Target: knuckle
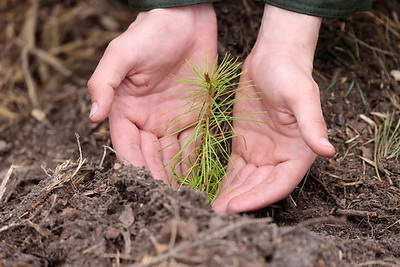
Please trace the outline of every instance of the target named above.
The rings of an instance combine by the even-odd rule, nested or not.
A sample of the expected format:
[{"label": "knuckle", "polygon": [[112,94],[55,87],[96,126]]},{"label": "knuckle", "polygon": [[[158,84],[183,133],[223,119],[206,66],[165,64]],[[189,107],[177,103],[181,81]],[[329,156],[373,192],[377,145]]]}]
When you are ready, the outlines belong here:
[{"label": "knuckle", "polygon": [[111,50],[117,46],[118,46],[118,38],[114,38],[116,39],[111,40],[108,44],[106,49],[109,50]]},{"label": "knuckle", "polygon": [[92,95],[95,91],[96,86],[97,88],[95,78],[93,76],[88,80],[87,85],[87,89],[88,87],[89,93]]},{"label": "knuckle", "polygon": [[125,42],[120,41],[121,37],[122,36],[118,37],[110,41],[108,45],[107,44],[106,52],[111,52],[119,50],[124,43]]},{"label": "knuckle", "polygon": [[320,129],[324,129],[324,131],[327,131],[327,126],[325,120],[322,118],[316,118],[314,121],[315,124],[319,126]]}]

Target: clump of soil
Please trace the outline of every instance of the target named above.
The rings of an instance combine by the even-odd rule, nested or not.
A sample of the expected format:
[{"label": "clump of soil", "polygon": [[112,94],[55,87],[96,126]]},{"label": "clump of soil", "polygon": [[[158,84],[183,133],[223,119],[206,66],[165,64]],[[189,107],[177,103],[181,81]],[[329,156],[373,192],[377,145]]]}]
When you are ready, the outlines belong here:
[{"label": "clump of soil", "polygon": [[[49,185],[54,184],[55,176],[46,177],[20,201],[13,201],[1,210],[0,249],[4,264],[29,264],[33,266],[52,266],[60,264],[70,266],[109,266],[116,263],[139,263],[143,265],[149,265],[165,263],[211,266],[261,266],[267,263],[278,266],[290,266],[301,263],[301,267],[324,263],[339,263],[339,249],[333,241],[326,240],[300,226],[279,228],[270,218],[257,219],[238,215],[218,215],[214,213],[204,193],[187,188],[176,190],[169,186],[153,179],[146,170],[134,167],[124,167],[117,170],[111,169],[107,171],[92,170],[89,176],[79,184],[72,184],[48,191]],[[79,176],[88,171],[80,171]]]}]

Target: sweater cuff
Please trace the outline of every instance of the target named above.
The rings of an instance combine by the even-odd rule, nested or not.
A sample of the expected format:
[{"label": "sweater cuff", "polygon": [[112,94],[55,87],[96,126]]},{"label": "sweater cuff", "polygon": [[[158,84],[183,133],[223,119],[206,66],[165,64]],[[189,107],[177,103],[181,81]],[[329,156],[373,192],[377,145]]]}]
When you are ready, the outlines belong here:
[{"label": "sweater cuff", "polygon": [[129,4],[134,10],[139,11],[146,11],[157,8],[162,8],[177,7],[205,3],[216,2],[220,2],[221,0],[186,0],[181,1],[177,0],[129,0]]},{"label": "sweater cuff", "polygon": [[266,3],[274,6],[287,10],[308,15],[320,17],[331,18],[344,18],[350,16],[359,11],[366,11],[371,10],[372,0],[306,0],[302,1],[284,0],[261,0]]}]

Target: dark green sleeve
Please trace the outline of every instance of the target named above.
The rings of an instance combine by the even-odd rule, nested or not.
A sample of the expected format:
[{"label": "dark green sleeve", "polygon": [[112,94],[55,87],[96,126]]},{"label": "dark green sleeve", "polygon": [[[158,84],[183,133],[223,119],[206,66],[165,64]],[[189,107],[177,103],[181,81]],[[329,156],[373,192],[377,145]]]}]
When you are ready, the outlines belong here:
[{"label": "dark green sleeve", "polygon": [[210,2],[219,2],[222,0],[169,0],[129,0],[129,3],[132,8],[138,11],[145,11],[150,10],[156,8],[160,8],[175,7],[182,6],[191,5]]},{"label": "dark green sleeve", "polygon": [[[333,18],[341,18],[350,16],[359,11],[366,11],[371,9],[372,0],[261,0],[268,4],[288,10],[304,14],[315,16]],[[136,10],[140,11],[149,10],[156,8],[174,7],[197,4],[209,2],[219,2],[222,0],[147,0],[129,0],[130,6]]]},{"label": "dark green sleeve", "polygon": [[304,14],[321,17],[334,18],[342,18],[350,16],[359,11],[366,11],[371,9],[372,0],[300,0],[261,0],[268,4],[288,10],[293,11]]}]

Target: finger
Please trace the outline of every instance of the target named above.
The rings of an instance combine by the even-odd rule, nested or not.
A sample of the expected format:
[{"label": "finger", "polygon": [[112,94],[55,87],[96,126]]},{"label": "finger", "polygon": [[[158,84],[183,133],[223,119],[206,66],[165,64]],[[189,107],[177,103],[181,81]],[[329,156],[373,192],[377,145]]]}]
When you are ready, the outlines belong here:
[{"label": "finger", "polygon": [[227,177],[222,180],[221,185],[221,191],[223,191],[227,188],[230,188],[235,185],[236,182],[242,182],[243,179],[239,178],[242,177],[247,177],[247,176],[244,172],[243,174],[243,169],[246,165],[247,163],[245,159],[242,157],[235,154],[237,153],[231,153],[230,159],[231,159],[227,167],[227,171],[228,173]]},{"label": "finger", "polygon": [[89,116],[93,122],[100,122],[104,120],[110,112],[114,96],[114,91],[121,83],[124,80],[128,73],[134,69],[134,64],[136,60],[132,49],[124,48],[125,45],[121,38],[117,38],[110,43],[94,72],[88,82],[88,88],[91,96],[92,106],[91,112]]},{"label": "finger", "polygon": [[228,211],[228,206],[231,200],[238,196],[247,192],[254,188],[256,185],[261,183],[266,180],[273,166],[254,167],[256,165],[246,165],[238,174],[247,175],[235,179],[235,183],[226,188],[225,187],[225,192],[221,192],[217,199],[213,204],[214,210],[218,212],[223,212],[223,213]]},{"label": "finger", "polygon": [[229,172],[227,175],[221,182],[218,198],[213,202],[217,205],[218,205],[219,200],[224,198],[225,194],[226,195],[233,190],[238,186],[244,182],[245,178],[249,176],[256,168],[257,167],[253,164],[246,164],[246,161],[242,158],[238,158],[232,165],[231,162],[228,166],[228,170]]},{"label": "finger", "polygon": [[140,145],[141,144],[140,137],[140,132],[136,125],[127,119],[123,118],[117,117],[111,113],[109,122],[110,126],[110,133],[114,149],[117,151],[117,155],[119,160],[125,164],[132,164],[139,167],[147,167]]},{"label": "finger", "polygon": [[306,162],[310,164],[305,164],[302,159],[294,162],[290,161],[280,164],[274,168],[267,178],[262,167],[260,168],[252,174],[254,183],[249,183],[237,189],[236,195],[229,202],[226,207],[227,212],[237,213],[257,210],[265,207],[285,198],[289,195],[302,179],[307,171],[312,162]]},{"label": "finger", "polygon": [[140,147],[147,167],[150,172],[155,179],[165,181],[163,182],[170,183],[165,170],[163,163],[163,155],[162,151],[161,146],[157,137],[152,133],[146,131],[140,130]]},{"label": "finger", "polygon": [[[328,137],[327,128],[324,120],[320,102],[319,96],[301,95],[293,104],[293,111],[296,117],[303,138],[312,151],[318,155],[325,157],[329,157],[335,155],[335,149],[332,144],[328,141]],[[310,86],[317,86],[316,84]]]}]

